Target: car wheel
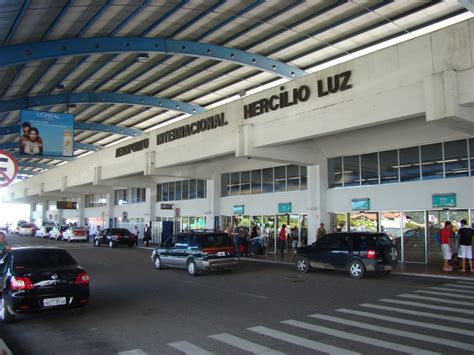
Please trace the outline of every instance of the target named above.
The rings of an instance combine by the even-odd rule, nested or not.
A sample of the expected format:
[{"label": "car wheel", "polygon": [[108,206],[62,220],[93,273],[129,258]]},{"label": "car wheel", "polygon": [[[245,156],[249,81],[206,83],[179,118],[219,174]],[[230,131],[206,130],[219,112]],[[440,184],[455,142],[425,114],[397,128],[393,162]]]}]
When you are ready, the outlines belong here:
[{"label": "car wheel", "polygon": [[94,247],[100,247],[100,241],[99,240],[95,240],[93,244],[94,244]]},{"label": "car wheel", "polygon": [[296,266],[299,272],[307,273],[309,271],[310,267],[309,261],[306,257],[302,256],[297,256],[296,261]]},{"label": "car wheel", "polygon": [[154,265],[157,270],[158,270],[163,268],[161,262],[161,260],[159,256],[155,256],[154,261]]},{"label": "car wheel", "polygon": [[197,269],[196,264],[194,260],[192,260],[188,262],[187,266],[187,270],[189,274],[189,275],[193,276],[197,276]]},{"label": "car wheel", "polygon": [[363,278],[365,274],[365,270],[364,266],[361,261],[357,260],[354,260],[349,263],[348,268],[349,273],[352,278],[359,279]]},{"label": "car wheel", "polygon": [[398,261],[398,252],[395,246],[386,246],[384,250],[384,259],[389,262],[392,267],[394,267],[397,265]]},{"label": "car wheel", "polygon": [[109,245],[110,248],[114,248],[114,242],[113,241],[109,241],[108,245]]},{"label": "car wheel", "polygon": [[14,315],[10,313],[6,304],[5,297],[2,297],[1,302],[0,309],[0,313],[1,321],[4,323],[9,323],[14,320]]}]

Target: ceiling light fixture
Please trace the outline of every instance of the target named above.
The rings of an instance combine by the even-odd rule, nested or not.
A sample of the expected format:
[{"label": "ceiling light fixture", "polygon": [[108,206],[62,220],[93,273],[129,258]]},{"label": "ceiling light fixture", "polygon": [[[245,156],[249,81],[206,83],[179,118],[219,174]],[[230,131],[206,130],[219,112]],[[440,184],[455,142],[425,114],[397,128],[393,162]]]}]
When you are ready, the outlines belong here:
[{"label": "ceiling light fixture", "polygon": [[148,53],[138,53],[136,58],[137,62],[147,62],[149,59],[150,58]]}]

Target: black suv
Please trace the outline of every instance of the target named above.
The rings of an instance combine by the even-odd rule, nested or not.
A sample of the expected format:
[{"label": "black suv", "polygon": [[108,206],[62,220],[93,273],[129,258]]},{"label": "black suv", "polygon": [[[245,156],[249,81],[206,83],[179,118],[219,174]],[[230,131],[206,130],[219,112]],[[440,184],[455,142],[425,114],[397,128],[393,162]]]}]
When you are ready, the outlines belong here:
[{"label": "black suv", "polygon": [[107,245],[112,248],[122,245],[126,245],[129,247],[135,246],[136,242],[135,236],[133,236],[129,230],[124,228],[107,228],[102,231],[94,237],[94,246],[99,247],[103,244]]},{"label": "black suv", "polygon": [[238,265],[239,261],[233,241],[226,233],[203,231],[193,231],[180,233],[172,236],[152,252],[151,258],[156,269],[161,269],[165,267],[170,267],[186,269],[190,275],[195,276],[202,271],[222,269],[230,269],[234,268]]},{"label": "black suv", "polygon": [[388,273],[397,265],[398,259],[398,252],[391,240],[385,233],[375,233],[363,232],[359,233],[343,232],[337,233],[327,234],[311,245],[296,249],[295,262],[298,270],[302,272],[308,272],[311,267],[335,269],[340,270],[347,270],[352,278],[362,278],[366,273],[370,271]]}]

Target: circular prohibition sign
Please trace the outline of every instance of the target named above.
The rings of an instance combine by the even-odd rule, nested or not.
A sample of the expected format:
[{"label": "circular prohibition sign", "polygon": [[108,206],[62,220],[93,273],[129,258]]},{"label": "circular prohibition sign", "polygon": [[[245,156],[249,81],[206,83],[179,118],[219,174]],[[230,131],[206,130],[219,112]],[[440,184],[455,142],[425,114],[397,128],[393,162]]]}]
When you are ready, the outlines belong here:
[{"label": "circular prohibition sign", "polygon": [[18,164],[16,160],[12,154],[8,152],[0,150],[0,188],[5,187],[11,184],[15,178],[18,172]]}]

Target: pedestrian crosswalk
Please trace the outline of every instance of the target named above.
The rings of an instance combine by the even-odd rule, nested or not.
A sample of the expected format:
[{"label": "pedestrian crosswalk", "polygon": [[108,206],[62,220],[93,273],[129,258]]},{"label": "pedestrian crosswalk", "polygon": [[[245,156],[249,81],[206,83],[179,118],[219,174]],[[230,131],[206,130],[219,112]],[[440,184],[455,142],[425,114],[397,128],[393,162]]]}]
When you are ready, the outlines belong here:
[{"label": "pedestrian crosswalk", "polygon": [[415,354],[438,354],[443,353],[474,354],[474,332],[472,326],[474,322],[474,299],[474,280],[448,283],[397,295],[392,298],[383,298],[371,303],[362,303],[352,309],[341,308],[328,312],[310,313],[306,319],[292,319],[282,320],[278,323],[252,326],[246,329],[235,329],[236,334],[222,333],[209,335],[207,340],[196,344],[183,339],[166,345],[184,354],[199,354],[208,355],[226,353],[239,353],[244,352],[254,354],[277,355],[288,353],[302,353],[313,352],[333,354],[347,354],[370,353],[377,354],[384,350],[389,352]]}]

